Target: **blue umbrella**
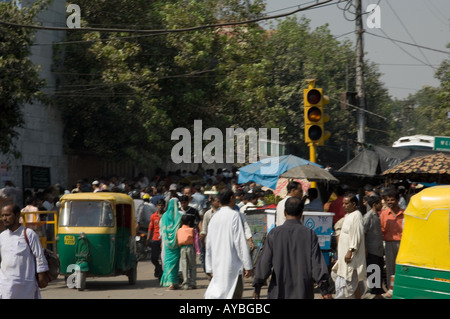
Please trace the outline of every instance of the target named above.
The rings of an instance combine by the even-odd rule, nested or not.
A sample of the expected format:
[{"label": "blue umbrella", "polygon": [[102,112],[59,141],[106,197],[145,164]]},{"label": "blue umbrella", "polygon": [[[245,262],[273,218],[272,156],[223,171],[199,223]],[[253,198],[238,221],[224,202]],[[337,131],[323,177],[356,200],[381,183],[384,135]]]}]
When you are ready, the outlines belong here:
[{"label": "blue umbrella", "polygon": [[267,158],[257,162],[252,163],[239,169],[239,175],[238,182],[239,184],[253,181],[258,184],[275,190],[280,175],[294,167],[302,165],[314,165],[318,167],[323,167],[320,165],[293,155],[283,155],[283,156]]}]

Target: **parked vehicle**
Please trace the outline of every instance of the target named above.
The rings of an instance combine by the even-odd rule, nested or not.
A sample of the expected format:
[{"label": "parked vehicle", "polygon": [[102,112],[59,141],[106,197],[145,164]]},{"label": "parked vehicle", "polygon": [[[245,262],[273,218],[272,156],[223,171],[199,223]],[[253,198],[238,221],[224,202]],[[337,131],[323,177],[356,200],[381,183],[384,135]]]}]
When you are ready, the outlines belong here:
[{"label": "parked vehicle", "polygon": [[133,200],[128,195],[117,193],[99,192],[97,193],[81,193],[64,195],[61,199],[57,246],[61,264],[61,274],[70,277],[74,270],[78,271],[76,278],[76,287],[80,290],[84,290],[87,277],[105,277],[123,275],[128,276],[129,284],[135,284],[137,275],[135,215]]},{"label": "parked vehicle", "polygon": [[147,244],[147,234],[145,233],[137,233],[135,239],[136,237],[136,255],[137,261],[141,261],[150,259],[151,255],[151,249]]},{"label": "parked vehicle", "polygon": [[412,197],[405,211],[404,227],[396,262],[396,270],[393,288],[393,298],[441,298],[450,299],[450,189],[450,185],[428,187]]}]

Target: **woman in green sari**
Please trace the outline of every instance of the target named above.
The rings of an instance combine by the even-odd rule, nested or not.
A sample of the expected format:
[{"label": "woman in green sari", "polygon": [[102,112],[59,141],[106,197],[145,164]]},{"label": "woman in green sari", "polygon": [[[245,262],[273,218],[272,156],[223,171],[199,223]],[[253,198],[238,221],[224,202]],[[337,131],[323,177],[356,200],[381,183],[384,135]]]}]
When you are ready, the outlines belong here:
[{"label": "woman in green sari", "polygon": [[160,225],[160,231],[164,253],[163,264],[164,270],[160,282],[161,286],[165,287],[169,287],[169,289],[178,289],[178,274],[179,270],[180,248],[178,245],[176,234],[181,225],[181,216],[183,215],[178,212],[178,198],[172,198],[169,203],[166,211],[161,218]]}]

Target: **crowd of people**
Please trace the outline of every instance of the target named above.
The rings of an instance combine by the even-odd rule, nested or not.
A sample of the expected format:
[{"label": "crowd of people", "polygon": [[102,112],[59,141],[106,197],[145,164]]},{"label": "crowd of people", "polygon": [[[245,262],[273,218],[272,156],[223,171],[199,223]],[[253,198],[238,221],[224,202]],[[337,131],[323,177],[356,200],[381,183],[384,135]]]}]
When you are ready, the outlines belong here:
[{"label": "crowd of people", "polygon": [[[402,193],[402,187],[380,185],[380,187],[364,186],[365,196],[359,196],[357,191],[338,187],[325,201],[315,188],[308,189],[306,194],[302,184],[292,181],[287,184],[286,196],[277,203],[275,221],[276,226],[267,236],[262,253],[254,267],[251,252],[255,249],[250,228],[246,220],[245,212],[253,207],[264,205],[265,197],[272,193],[253,182],[237,185],[235,171],[218,170],[215,174],[210,169],[201,176],[186,173],[166,175],[158,174],[151,180],[142,173],[130,182],[115,176],[108,178],[96,178],[92,181],[80,180],[70,189],[64,189],[59,185],[34,193],[28,191],[24,193],[25,203],[21,209],[18,204],[2,208],[2,219],[6,227],[9,214],[14,211],[56,210],[56,203],[63,194],[83,192],[120,192],[128,194],[135,200],[136,218],[136,231],[147,234],[147,243],[151,248],[151,260],[154,266],[154,275],[166,289],[195,289],[197,280],[196,257],[200,256],[202,267],[211,280],[204,298],[238,298],[242,296],[244,278],[253,275],[254,297],[259,298],[261,287],[270,278],[268,298],[313,298],[314,283],[324,298],[331,298],[331,293],[335,292],[335,298],[373,298],[376,294],[390,299],[391,291],[386,292],[378,285],[370,286],[366,280],[373,275],[367,272],[367,265],[377,264],[381,270],[386,269],[386,276],[378,274],[377,283],[386,282],[395,271],[395,259],[402,233],[403,213],[407,200]],[[325,263],[315,232],[301,224],[301,217],[304,210],[334,212],[333,224],[337,255],[336,262],[329,267]],[[3,298],[16,296],[4,292],[8,289],[0,280],[0,292]],[[19,220],[9,231],[22,231]],[[0,279],[4,280],[9,274],[1,267]],[[34,256],[42,256],[42,252],[37,247]],[[5,246],[0,236],[0,248],[2,253]]]},{"label": "crowd of people", "polygon": [[[383,298],[392,298],[392,292],[389,288],[391,276],[395,276],[395,261],[398,251],[403,230],[404,212],[408,199],[404,197],[403,186],[392,185],[375,187],[369,184],[364,186],[364,195],[361,199],[354,193],[345,191],[341,189],[337,192],[336,199],[330,203],[328,209],[335,213],[334,228],[337,241],[337,252],[338,260],[331,272],[335,280],[336,298],[373,298],[380,294]],[[370,264],[375,271],[367,271]],[[365,280],[368,278],[374,279],[370,282]],[[386,290],[382,288],[384,283]]]}]

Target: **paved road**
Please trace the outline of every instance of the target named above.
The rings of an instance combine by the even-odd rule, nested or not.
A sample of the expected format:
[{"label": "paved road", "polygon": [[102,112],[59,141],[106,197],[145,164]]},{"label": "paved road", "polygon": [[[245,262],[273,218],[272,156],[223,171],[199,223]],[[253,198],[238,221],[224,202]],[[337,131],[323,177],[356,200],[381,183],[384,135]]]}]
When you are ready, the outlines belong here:
[{"label": "paved road", "polygon": [[[49,286],[41,290],[42,299],[203,299],[204,294],[209,283],[209,281],[200,264],[197,265],[197,289],[191,290],[168,290],[164,287],[160,287],[157,279],[153,276],[154,266],[150,261],[143,261],[138,263],[138,268],[137,283],[134,285],[128,285],[128,277],[122,276],[103,278],[88,278],[86,282],[86,288],[83,292],[76,289],[71,289],[67,287],[62,276],[49,284]],[[243,299],[252,299],[253,290],[251,286],[251,279],[245,279]],[[267,289],[263,288],[261,292],[261,299],[267,299]]]}]

